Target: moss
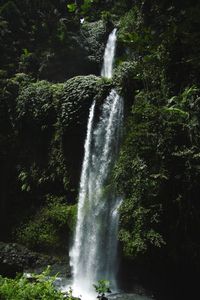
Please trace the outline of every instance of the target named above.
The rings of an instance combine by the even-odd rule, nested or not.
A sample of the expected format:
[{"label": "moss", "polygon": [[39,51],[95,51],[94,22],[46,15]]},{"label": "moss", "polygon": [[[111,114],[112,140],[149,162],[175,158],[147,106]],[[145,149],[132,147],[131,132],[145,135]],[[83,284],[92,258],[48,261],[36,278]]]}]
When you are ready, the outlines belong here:
[{"label": "moss", "polygon": [[56,117],[53,105],[53,93],[51,88],[51,84],[46,81],[40,81],[31,83],[22,89],[17,99],[17,106],[16,108],[18,121],[24,119],[28,122],[35,122],[41,125],[48,124],[55,122],[55,117]]},{"label": "moss", "polygon": [[81,28],[81,32],[83,39],[83,43],[84,47],[88,49],[89,53],[88,52],[88,57],[89,61],[94,62],[100,64],[102,61],[103,54],[104,52],[105,44],[107,37],[107,31],[103,21],[99,20],[101,21],[91,22],[84,22]]},{"label": "moss", "polygon": [[62,129],[64,130],[74,124],[85,124],[90,106],[95,99],[100,102],[102,101],[107,94],[110,88],[110,83],[103,80],[93,75],[87,76],[78,76],[68,80],[65,84],[63,84],[62,88],[58,94],[57,97],[59,113],[59,118],[61,125]]},{"label": "moss", "polygon": [[59,251],[66,251],[67,244],[73,232],[76,219],[76,205],[68,205],[64,197],[56,197],[48,195],[46,198],[46,205],[39,210],[29,221],[21,226],[17,231],[17,240],[24,245],[32,249],[37,250],[42,250],[48,252],[53,252],[59,249]]},{"label": "moss", "polygon": [[141,88],[142,87],[142,83],[138,76],[137,64],[133,62],[122,61],[121,63],[119,60],[118,65],[114,70],[113,81],[113,83],[121,94],[126,98],[126,100],[130,99],[133,103],[135,91]]}]

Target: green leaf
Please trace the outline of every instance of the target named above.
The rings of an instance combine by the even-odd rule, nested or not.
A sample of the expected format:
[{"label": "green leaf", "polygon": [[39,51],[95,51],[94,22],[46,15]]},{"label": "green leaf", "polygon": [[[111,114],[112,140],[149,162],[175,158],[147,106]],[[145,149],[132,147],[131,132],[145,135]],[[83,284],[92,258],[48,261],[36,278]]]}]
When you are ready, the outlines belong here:
[{"label": "green leaf", "polygon": [[72,13],[76,11],[77,7],[78,6],[74,3],[70,4],[68,4],[67,7],[69,12],[73,12]]}]

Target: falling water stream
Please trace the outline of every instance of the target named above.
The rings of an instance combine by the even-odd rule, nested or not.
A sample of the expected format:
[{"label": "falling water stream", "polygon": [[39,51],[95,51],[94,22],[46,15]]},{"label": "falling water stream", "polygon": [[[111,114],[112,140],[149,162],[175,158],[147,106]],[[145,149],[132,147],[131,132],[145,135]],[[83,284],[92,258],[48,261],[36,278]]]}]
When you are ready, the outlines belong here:
[{"label": "falling water stream", "polygon": [[[87,128],[87,132],[84,149],[85,150],[81,175],[78,205],[78,214],[74,242],[73,246],[70,252],[70,258],[73,274],[73,290],[82,295],[83,299],[95,299],[95,292],[92,284],[101,279],[106,279],[110,281],[112,290],[116,290],[117,286],[116,281],[116,267],[118,219],[118,208],[122,199],[116,196],[109,182],[109,176],[117,156],[119,148],[119,143],[121,135],[123,118],[123,100],[113,88],[102,106],[99,121],[94,125],[95,107],[95,102],[91,105]],[[113,64],[114,60],[116,43],[116,30],[115,28],[109,36],[104,55],[104,60],[101,75],[108,78],[112,77]]]},{"label": "falling water stream", "polygon": [[101,72],[101,76],[109,78],[112,78],[113,68],[114,60],[115,56],[116,44],[117,37],[116,35],[117,29],[115,28],[111,33],[109,36],[108,41],[106,45],[105,51],[104,54],[104,59],[102,68]]}]

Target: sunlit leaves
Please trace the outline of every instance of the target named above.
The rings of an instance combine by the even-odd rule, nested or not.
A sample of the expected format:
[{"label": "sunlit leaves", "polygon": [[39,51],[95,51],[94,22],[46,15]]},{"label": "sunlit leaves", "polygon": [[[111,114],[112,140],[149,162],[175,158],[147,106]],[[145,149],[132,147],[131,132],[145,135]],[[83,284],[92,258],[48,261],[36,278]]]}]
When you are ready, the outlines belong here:
[{"label": "sunlit leaves", "polygon": [[72,12],[76,12],[74,11],[78,8],[77,7],[76,3],[70,3],[72,4],[67,4],[67,7],[70,13],[71,12],[72,14]]}]

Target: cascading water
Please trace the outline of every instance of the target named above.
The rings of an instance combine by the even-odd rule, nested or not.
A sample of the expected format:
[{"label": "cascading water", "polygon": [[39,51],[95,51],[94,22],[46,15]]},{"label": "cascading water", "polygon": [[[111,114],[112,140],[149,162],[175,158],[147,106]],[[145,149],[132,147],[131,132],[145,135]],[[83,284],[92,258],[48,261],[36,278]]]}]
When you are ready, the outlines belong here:
[{"label": "cascading water", "polygon": [[[73,272],[73,291],[77,292],[83,296],[83,299],[95,298],[93,284],[101,279],[106,279],[110,281],[112,289],[116,289],[116,266],[118,219],[118,208],[122,199],[116,197],[111,185],[109,183],[109,176],[118,153],[120,137],[121,136],[123,116],[123,100],[113,88],[102,106],[102,111],[98,122],[94,127],[95,101],[92,105],[89,115],[85,145],[85,151],[81,175],[78,208],[78,213],[76,229],[73,247],[70,252],[70,260]],[[104,62],[101,75],[109,78],[112,77],[113,64],[116,44],[116,28],[110,35],[106,47],[104,57]]]},{"label": "cascading water", "polygon": [[104,54],[104,59],[103,66],[101,72],[101,76],[109,78],[112,78],[113,66],[115,54],[116,44],[117,37],[116,35],[117,29],[115,28],[111,33],[109,36],[108,41],[106,45],[105,51]]}]

